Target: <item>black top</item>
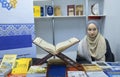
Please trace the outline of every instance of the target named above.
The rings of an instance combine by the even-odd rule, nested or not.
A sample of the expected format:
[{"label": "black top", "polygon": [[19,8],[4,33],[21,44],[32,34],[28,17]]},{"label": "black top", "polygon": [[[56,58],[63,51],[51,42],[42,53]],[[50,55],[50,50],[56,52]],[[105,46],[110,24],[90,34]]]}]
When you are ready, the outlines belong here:
[{"label": "black top", "polygon": [[[105,61],[108,62],[114,62],[115,61],[113,53],[112,54],[111,49],[109,43],[107,39],[105,39],[106,43],[106,46],[107,50],[106,48]],[[91,63],[85,59],[86,58],[80,57],[78,54],[76,60],[78,63]],[[93,62],[94,61],[96,60],[92,57],[91,56]]]}]

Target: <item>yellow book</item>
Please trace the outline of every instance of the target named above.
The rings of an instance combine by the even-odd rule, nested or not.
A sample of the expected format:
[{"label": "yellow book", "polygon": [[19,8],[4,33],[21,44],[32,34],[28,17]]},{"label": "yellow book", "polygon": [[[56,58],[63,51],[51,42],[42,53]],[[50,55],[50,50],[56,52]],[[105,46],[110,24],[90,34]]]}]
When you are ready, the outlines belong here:
[{"label": "yellow book", "polygon": [[13,68],[15,65],[17,55],[15,54],[5,54],[3,58],[1,63],[0,68]]},{"label": "yellow book", "polygon": [[40,17],[41,15],[41,6],[35,6],[33,7],[34,17]]},{"label": "yellow book", "polygon": [[30,58],[25,58],[27,59],[23,58],[25,59],[20,59],[16,60],[16,65],[12,70],[11,74],[26,74],[30,65],[32,59]]},{"label": "yellow book", "polygon": [[101,69],[98,65],[94,64],[82,64],[83,67],[85,71],[102,71],[102,67]]},{"label": "yellow book", "polygon": [[61,16],[61,10],[60,6],[54,6],[54,16]]}]

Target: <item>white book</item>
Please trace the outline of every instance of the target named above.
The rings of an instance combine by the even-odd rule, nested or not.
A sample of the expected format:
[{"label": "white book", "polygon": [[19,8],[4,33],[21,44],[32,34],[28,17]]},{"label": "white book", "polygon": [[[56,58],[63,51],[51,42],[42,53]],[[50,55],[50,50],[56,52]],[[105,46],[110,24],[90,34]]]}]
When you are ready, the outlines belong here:
[{"label": "white book", "polygon": [[11,69],[9,68],[0,68],[0,77],[6,77],[11,71]]},{"label": "white book", "polygon": [[87,76],[84,71],[68,71],[67,74],[68,72],[68,77],[87,77]]},{"label": "white book", "polygon": [[89,76],[87,77],[109,77],[102,71],[95,71],[93,72],[87,72],[85,73]]}]

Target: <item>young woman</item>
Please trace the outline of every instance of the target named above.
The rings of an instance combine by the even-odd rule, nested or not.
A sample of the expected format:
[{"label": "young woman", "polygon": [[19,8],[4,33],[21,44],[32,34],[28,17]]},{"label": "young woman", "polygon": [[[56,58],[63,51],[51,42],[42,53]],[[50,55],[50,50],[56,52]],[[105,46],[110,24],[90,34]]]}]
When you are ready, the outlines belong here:
[{"label": "young woman", "polygon": [[87,62],[96,61],[102,61],[113,62],[114,60],[114,56],[112,52],[111,53],[111,49],[107,40],[107,39],[104,38],[99,32],[99,26],[97,22],[92,20],[88,22],[86,30],[87,34],[86,35],[80,42],[78,48],[76,61],[80,63],[82,62],[86,62],[87,60]]}]

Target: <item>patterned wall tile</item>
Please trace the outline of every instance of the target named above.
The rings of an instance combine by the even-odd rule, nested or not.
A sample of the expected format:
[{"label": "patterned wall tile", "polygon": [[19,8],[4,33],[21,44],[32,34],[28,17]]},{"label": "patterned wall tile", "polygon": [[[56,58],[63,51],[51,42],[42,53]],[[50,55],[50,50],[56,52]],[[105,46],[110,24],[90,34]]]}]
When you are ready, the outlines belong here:
[{"label": "patterned wall tile", "polygon": [[33,39],[35,35],[34,34],[34,23],[25,23],[23,24],[0,24],[0,36],[7,36],[20,35],[32,35],[32,37]]}]

